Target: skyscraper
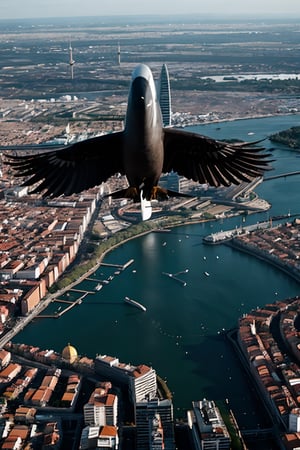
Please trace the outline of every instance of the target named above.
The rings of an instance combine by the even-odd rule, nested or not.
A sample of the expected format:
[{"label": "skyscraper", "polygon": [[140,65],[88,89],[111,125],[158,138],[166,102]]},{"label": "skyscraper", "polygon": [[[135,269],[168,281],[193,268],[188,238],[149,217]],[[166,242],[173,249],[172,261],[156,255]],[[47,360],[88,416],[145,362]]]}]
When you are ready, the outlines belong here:
[{"label": "skyscraper", "polygon": [[[137,441],[137,448],[140,450],[156,450],[160,448],[164,448],[164,450],[175,450],[174,431],[173,408],[172,401],[167,399],[161,400],[157,398],[147,401],[149,400],[144,400],[136,404],[136,419]],[[159,422],[156,421],[159,417]]]},{"label": "skyscraper", "polygon": [[216,449],[229,450],[231,447],[231,441],[230,436],[221,416],[219,409],[216,407],[214,402],[204,399],[201,401],[193,401],[193,410],[188,412],[188,422],[192,432],[196,450],[205,450]]},{"label": "skyscraper", "polygon": [[162,115],[163,125],[166,127],[171,125],[171,99],[170,86],[168,70],[166,64],[163,64],[161,71],[160,77],[159,90],[159,101],[161,109]]}]

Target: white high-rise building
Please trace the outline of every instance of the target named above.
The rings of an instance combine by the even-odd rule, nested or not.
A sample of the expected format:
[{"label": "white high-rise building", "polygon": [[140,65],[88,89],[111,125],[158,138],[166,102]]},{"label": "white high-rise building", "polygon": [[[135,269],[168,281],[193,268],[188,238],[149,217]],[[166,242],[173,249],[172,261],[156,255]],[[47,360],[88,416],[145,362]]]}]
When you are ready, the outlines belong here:
[{"label": "white high-rise building", "polygon": [[145,365],[134,366],[129,364],[120,363],[118,358],[111,357],[106,355],[99,355],[95,360],[95,371],[100,375],[110,380],[114,383],[120,386],[128,386],[129,396],[133,404],[147,398],[151,400],[153,398],[157,396],[157,384],[156,373],[154,369]]},{"label": "white high-rise building", "polygon": [[159,100],[162,116],[163,125],[166,127],[171,125],[171,99],[170,86],[168,70],[166,64],[163,64],[161,71],[160,78],[158,94]]},{"label": "white high-rise building", "polygon": [[188,412],[188,422],[193,434],[196,450],[209,450],[213,449],[224,450],[230,450],[231,446],[231,439],[218,408],[215,406],[214,402],[203,399],[204,400],[192,402],[193,406],[193,410]]},{"label": "white high-rise building", "polygon": [[100,387],[95,389],[90,397],[89,402],[85,404],[83,409],[84,413],[84,420],[86,424],[91,425],[98,425],[102,426],[106,425],[115,426],[117,425],[118,399],[116,395],[108,393],[107,391]]}]

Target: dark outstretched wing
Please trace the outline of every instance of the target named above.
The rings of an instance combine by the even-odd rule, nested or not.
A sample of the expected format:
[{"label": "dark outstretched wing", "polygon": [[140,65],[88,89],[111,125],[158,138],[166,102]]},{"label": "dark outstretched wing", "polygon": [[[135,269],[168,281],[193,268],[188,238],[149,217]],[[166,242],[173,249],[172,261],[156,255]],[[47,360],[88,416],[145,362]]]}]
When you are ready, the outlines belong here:
[{"label": "dark outstretched wing", "polygon": [[271,154],[261,153],[265,148],[254,146],[255,143],[228,143],[220,141],[198,134],[171,128],[164,128],[164,159],[163,172],[167,173],[173,170],[179,174],[200,183],[207,183],[212,186],[228,186],[232,184],[238,184],[242,181],[250,181],[254,178],[262,175],[267,170],[271,169],[268,158]]},{"label": "dark outstretched wing", "polygon": [[100,184],[116,173],[124,174],[122,151],[123,141],[123,132],[119,132],[105,135],[79,142],[69,146],[54,151],[50,151],[28,155],[20,155],[14,156],[10,154],[5,155],[7,159],[6,164],[9,164],[15,172],[15,176],[29,177],[23,184],[23,186],[30,186],[35,185],[32,193],[43,192],[43,197],[50,196],[58,196],[62,194],[69,195],[73,193],[77,193]]}]

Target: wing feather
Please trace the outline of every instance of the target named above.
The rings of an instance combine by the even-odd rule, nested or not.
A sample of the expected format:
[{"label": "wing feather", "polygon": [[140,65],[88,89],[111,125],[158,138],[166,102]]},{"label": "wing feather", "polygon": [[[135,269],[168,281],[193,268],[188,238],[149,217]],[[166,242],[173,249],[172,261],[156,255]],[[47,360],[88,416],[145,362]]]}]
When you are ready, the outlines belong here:
[{"label": "wing feather", "polygon": [[198,134],[172,128],[164,128],[164,159],[163,172],[166,173],[172,170],[185,177],[201,183],[207,183],[213,186],[228,186],[232,184],[238,184],[242,181],[248,182],[257,177],[263,175],[264,172],[271,169],[270,164],[269,153],[264,152],[264,148],[260,146],[256,146],[259,142],[248,143],[246,142],[234,144],[220,141]]},{"label": "wing feather", "polygon": [[123,132],[119,132],[101,136],[83,141],[74,144],[63,148],[28,155],[5,153],[6,159],[5,163],[11,166],[15,176],[26,178],[22,185],[26,186],[33,186],[32,192],[42,192],[44,196],[58,196],[63,194],[68,195],[99,185],[113,175],[117,173],[124,174],[123,157]]}]

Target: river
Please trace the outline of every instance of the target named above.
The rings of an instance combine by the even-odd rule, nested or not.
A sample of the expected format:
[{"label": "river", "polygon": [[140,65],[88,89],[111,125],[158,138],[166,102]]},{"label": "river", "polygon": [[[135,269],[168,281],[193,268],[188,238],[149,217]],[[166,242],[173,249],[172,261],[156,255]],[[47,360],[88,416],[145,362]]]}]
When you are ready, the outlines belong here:
[{"label": "river", "polygon": [[[232,348],[224,338],[222,331],[236,326],[239,317],[252,309],[270,302],[299,294],[299,284],[284,273],[262,261],[222,245],[210,246],[202,244],[202,237],[214,231],[229,229],[241,224],[241,216],[231,219],[203,224],[189,225],[174,229],[169,233],[153,233],[133,240],[119,247],[105,257],[105,262],[122,264],[133,257],[134,263],[118,275],[100,291],[87,297],[80,306],[74,308],[59,319],[36,320],[13,340],[61,352],[68,342],[75,346],[80,354],[93,357],[97,354],[107,354],[118,357],[123,362],[152,365],[162,377],[166,379],[169,387],[174,393],[174,408],[178,415],[191,406],[191,401],[206,398],[216,400],[228,399],[242,427],[254,427],[262,420],[246,376]],[[256,140],[299,123],[299,116],[292,115],[267,118],[241,120],[190,127],[194,131],[220,139],[235,138]],[[265,219],[270,215],[300,213],[299,191],[300,175],[288,178],[264,182],[255,191],[273,205],[268,213],[247,216],[246,224]],[[288,150],[267,140],[265,146],[273,149],[274,162],[272,174],[288,172],[300,166],[299,154]],[[147,308],[147,312],[143,312],[124,303],[123,299],[126,295],[141,302]],[[94,278],[108,278],[116,269],[101,267]],[[177,276],[186,282],[186,287],[161,273],[181,273]],[[80,287],[93,290],[96,282],[86,281]]]}]

